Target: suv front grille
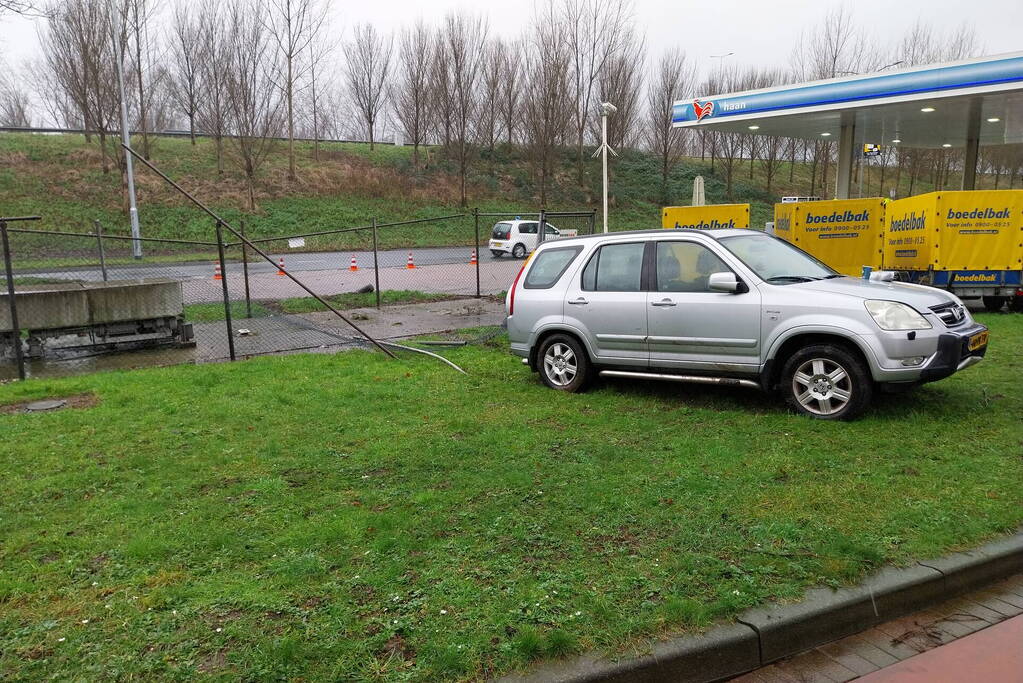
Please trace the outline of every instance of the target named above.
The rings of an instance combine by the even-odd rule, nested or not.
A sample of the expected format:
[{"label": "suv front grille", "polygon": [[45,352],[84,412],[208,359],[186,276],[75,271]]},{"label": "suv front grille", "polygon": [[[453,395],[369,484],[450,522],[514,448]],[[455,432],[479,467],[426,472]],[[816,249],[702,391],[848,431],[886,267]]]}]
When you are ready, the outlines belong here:
[{"label": "suv front grille", "polygon": [[952,327],[960,324],[966,319],[966,312],[964,306],[953,302],[946,303],[930,307],[930,310],[948,327]]}]

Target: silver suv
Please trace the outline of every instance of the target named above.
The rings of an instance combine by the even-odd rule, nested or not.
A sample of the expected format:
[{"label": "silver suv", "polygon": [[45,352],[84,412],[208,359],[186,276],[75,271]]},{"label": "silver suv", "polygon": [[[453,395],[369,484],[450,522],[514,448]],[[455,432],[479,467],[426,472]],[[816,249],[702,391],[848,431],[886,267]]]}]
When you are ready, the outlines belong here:
[{"label": "silver suv", "polygon": [[553,389],[578,392],[595,376],[657,379],[780,390],[794,410],[821,419],[851,419],[867,408],[876,387],[903,388],[941,379],[980,361],[988,347],[988,328],[975,322],[956,295],[920,285],[846,277],[786,242],[755,230],[652,230],[593,235],[542,244],[524,264],[506,298],[511,349]]}]

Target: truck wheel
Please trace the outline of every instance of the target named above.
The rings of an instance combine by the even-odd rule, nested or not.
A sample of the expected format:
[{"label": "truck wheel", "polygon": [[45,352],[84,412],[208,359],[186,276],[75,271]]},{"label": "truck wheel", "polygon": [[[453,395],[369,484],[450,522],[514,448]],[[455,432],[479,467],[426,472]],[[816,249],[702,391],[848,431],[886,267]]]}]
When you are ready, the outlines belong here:
[{"label": "truck wheel", "polygon": [[1001,296],[985,296],[981,299],[986,310],[990,312],[1000,312],[1007,300],[1007,297]]},{"label": "truck wheel", "polygon": [[518,243],[513,247],[512,254],[513,257],[519,259],[526,257],[526,248],[522,243]]},{"label": "truck wheel", "polygon": [[802,348],[790,357],[784,365],[781,379],[782,389],[788,403],[795,411],[816,419],[835,420],[849,420],[857,417],[869,405],[873,391],[873,384],[868,370],[860,360],[849,351],[840,346],[829,344],[816,344]]},{"label": "truck wheel", "polygon": [[492,257],[494,258],[498,258],[502,257],[504,252],[496,250],[491,250]]},{"label": "truck wheel", "polygon": [[1017,313],[1023,313],[1023,295],[1017,294],[1012,299],[1010,302],[1010,310]]},{"label": "truck wheel", "polygon": [[576,339],[567,335],[556,334],[547,338],[540,347],[538,354],[538,366],[541,379],[549,388],[569,392],[577,392],[583,390],[591,377],[591,366],[586,351]]}]

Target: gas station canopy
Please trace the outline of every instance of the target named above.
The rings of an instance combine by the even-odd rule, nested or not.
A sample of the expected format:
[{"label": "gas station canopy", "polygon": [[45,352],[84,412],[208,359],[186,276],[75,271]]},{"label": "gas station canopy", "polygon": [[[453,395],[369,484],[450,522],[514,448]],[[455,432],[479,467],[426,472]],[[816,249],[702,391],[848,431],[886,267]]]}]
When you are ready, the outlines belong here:
[{"label": "gas station canopy", "polygon": [[965,147],[964,189],[973,189],[978,146],[1023,142],[1023,52],[946,63],[926,65],[898,71],[861,75],[676,101],[672,111],[673,125],[727,132],[838,141],[839,146],[838,198],[847,197],[853,150],[866,143],[922,148]]}]

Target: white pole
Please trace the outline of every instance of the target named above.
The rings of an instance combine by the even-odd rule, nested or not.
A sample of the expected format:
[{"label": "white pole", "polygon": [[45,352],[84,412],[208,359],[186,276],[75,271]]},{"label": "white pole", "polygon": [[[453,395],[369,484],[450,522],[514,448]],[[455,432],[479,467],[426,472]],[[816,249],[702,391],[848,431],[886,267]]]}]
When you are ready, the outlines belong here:
[{"label": "white pole", "polygon": [[[136,199],[133,169],[133,160],[131,154],[125,149],[126,172],[129,200],[129,211],[132,241],[132,252],[135,259],[141,258],[142,254],[137,206]],[[122,139],[123,143],[127,148],[131,146],[128,122],[127,105],[123,74],[123,46],[119,36],[114,36],[114,41],[117,49],[116,62],[118,83],[120,94],[120,100]]]},{"label": "white pole", "polygon": [[607,114],[603,112],[601,117],[602,123],[602,162],[603,184],[603,232],[608,234],[608,175],[607,154],[608,150],[607,141]]}]

